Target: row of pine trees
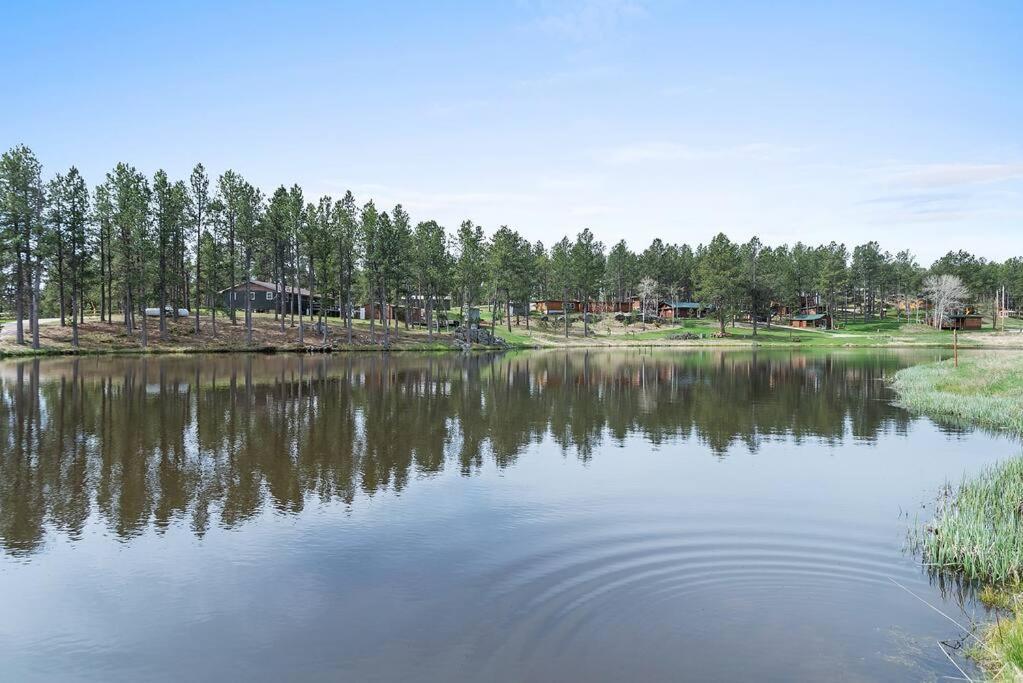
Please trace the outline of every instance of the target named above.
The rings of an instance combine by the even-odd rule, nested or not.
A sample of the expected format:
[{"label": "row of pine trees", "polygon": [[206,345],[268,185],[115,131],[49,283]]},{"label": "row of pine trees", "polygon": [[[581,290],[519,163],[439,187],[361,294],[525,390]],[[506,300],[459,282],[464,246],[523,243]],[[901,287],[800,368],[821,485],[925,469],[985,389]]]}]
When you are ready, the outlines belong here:
[{"label": "row of pine trees", "polygon": [[[511,330],[512,310],[520,311],[532,300],[621,301],[638,294],[674,300],[697,300],[713,306],[723,331],[726,319],[741,314],[770,321],[773,303],[797,306],[810,294],[833,311],[853,309],[866,320],[884,315],[889,302],[917,296],[927,274],[953,274],[961,279],[976,302],[987,302],[1004,290],[1008,302],[1023,297],[1023,259],[1016,257],[998,263],[953,250],[926,269],[920,266],[909,249],[890,254],[873,241],[848,249],[844,244],[768,246],[755,237],[741,244],[721,234],[697,248],[658,239],[637,253],[622,240],[608,249],[587,229],[546,246],[502,225],[489,235],[468,219],[451,233],[432,219],[415,223],[401,205],[382,211],[371,200],[360,205],[350,191],[338,200],[327,196],[309,202],[298,185],[281,186],[268,196],[230,169],[213,179],[199,163],[187,179],[173,179],[160,169],[151,178],[129,164],[119,163],[92,188],[74,166],[45,180],[41,164],[29,148],[20,144],[0,156],[0,291],[4,317],[13,318],[17,343],[39,345],[39,317],[56,317],[72,327],[72,344],[79,345],[79,325],[88,314],[121,325],[145,347],[149,342],[146,307],[159,307],[158,335],[167,335],[169,310],[191,309],[195,334],[217,335],[217,324],[244,324],[251,343],[253,318],[248,295],[245,310],[219,310],[218,290],[257,278],[283,287],[307,288],[343,313],[345,332],[351,342],[353,304],[364,301],[385,310],[387,304],[423,300],[431,336],[437,314],[434,303],[448,296],[461,307],[491,306],[494,320],[503,317]],[[395,323],[385,317],[378,333],[371,315],[372,336],[389,345]],[[276,318],[283,331],[286,316],[296,312],[278,309]],[[303,311],[299,308],[298,333],[304,337]],[[276,296],[283,307],[288,297]]]}]

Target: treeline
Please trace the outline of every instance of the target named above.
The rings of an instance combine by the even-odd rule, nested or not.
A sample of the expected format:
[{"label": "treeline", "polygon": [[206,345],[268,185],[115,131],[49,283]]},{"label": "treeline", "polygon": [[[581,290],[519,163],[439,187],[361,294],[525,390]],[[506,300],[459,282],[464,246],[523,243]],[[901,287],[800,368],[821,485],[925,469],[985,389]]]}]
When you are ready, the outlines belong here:
[{"label": "treeline", "polygon": [[[162,169],[150,177],[121,162],[91,189],[75,167],[44,181],[42,166],[29,148],[19,144],[0,157],[0,316],[15,318],[17,344],[26,344],[26,318],[32,345],[38,348],[38,318],[53,316],[72,326],[72,345],[78,345],[78,324],[89,314],[120,325],[148,345],[147,307],[159,307],[158,334],[167,335],[167,318],[183,308],[192,310],[195,333],[217,334],[218,290],[257,278],[284,288],[306,288],[342,313],[350,342],[352,306],[359,301],[386,311],[387,304],[422,302],[431,336],[436,302],[449,295],[461,308],[487,306],[510,327],[513,311],[521,312],[531,300],[623,301],[631,297],[695,300],[712,306],[723,330],[726,321],[739,314],[769,321],[778,303],[796,309],[811,296],[834,311],[852,311],[866,319],[884,315],[889,302],[917,297],[928,274],[952,274],[961,279],[974,303],[986,305],[1002,292],[1007,302],[1023,298],[1023,259],[1015,257],[999,263],[954,250],[924,269],[908,249],[890,255],[876,241],[848,248],[845,244],[768,246],[756,238],[741,244],[722,234],[697,247],[655,240],[639,253],[621,241],[607,249],[588,229],[550,244],[532,243],[505,225],[488,234],[468,219],[451,232],[431,219],[415,223],[401,205],[382,211],[371,200],[360,205],[352,194],[309,201],[299,186],[280,187],[268,197],[233,170],[212,178],[200,163],[187,179],[171,179]],[[232,324],[244,323],[252,340],[251,296],[246,295],[244,309],[236,310],[233,296],[222,314]],[[279,324],[296,315],[294,298],[276,296]],[[396,323],[384,316],[380,333],[385,346]],[[303,312],[298,306],[299,334],[304,335]],[[371,332],[377,339],[376,320],[370,316]]]}]

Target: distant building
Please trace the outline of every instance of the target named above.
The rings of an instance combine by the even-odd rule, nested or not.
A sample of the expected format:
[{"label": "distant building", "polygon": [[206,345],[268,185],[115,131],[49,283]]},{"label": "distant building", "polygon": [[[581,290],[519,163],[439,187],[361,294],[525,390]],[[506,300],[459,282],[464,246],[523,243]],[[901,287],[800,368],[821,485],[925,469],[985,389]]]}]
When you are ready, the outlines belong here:
[{"label": "distant building", "polygon": [[389,320],[398,320],[398,311],[397,307],[389,303],[385,304],[383,308],[383,315],[380,303],[376,302],[365,302],[365,303],[354,305],[352,315],[354,319],[368,320],[372,318],[376,320],[383,320],[385,317]]},{"label": "distant building", "polygon": [[658,313],[659,317],[667,319],[702,318],[708,309],[701,302],[683,301],[660,301],[658,305]]},{"label": "distant building", "polygon": [[953,330],[980,330],[982,327],[982,315],[974,313],[958,313],[948,316],[943,323],[942,329]]},{"label": "distant building", "polygon": [[811,315],[824,312],[826,307],[821,304],[819,296],[815,294],[803,294],[798,296],[798,306],[792,306],[787,303],[772,302],[773,317],[786,317],[802,315]]},{"label": "distant building", "polygon": [[[253,280],[248,283],[242,282],[218,292],[221,297],[224,308],[229,309],[233,305],[235,309],[244,310],[246,306],[246,292],[248,291],[252,310],[258,312],[271,312],[276,310],[291,311],[293,305],[305,315],[318,313],[322,298],[318,295],[313,296],[308,289],[286,286],[282,288],[270,282]],[[327,312],[337,316],[337,310]],[[278,295],[284,300],[278,302]],[[283,308],[278,308],[279,303]]]},{"label": "distant building", "polygon": [[791,327],[804,328],[828,327],[829,317],[826,313],[815,313],[801,313],[791,317],[790,321]]},{"label": "distant building", "polygon": [[544,315],[563,315],[566,304],[568,313],[578,313],[581,309],[579,300],[569,300],[566,302],[559,300],[548,299],[550,300],[541,300],[532,302],[531,309],[536,311]]},{"label": "distant building", "polygon": [[[381,313],[381,306],[379,302],[367,302],[353,306],[353,318],[367,320],[371,317],[377,320],[381,320],[385,317],[390,320],[406,321],[406,307],[408,312],[408,320],[410,324],[425,324],[427,315],[426,298],[416,295],[409,298],[408,303],[411,305],[407,308],[403,296],[398,304],[386,303],[384,307],[384,314]],[[433,300],[433,319],[436,320],[441,312],[445,312],[451,308],[451,299],[447,297],[438,297]]]},{"label": "distant building", "polygon": [[588,312],[601,314],[612,313],[624,313],[632,311],[632,304],[631,300],[605,300],[603,301],[592,301],[587,304],[587,308]]}]

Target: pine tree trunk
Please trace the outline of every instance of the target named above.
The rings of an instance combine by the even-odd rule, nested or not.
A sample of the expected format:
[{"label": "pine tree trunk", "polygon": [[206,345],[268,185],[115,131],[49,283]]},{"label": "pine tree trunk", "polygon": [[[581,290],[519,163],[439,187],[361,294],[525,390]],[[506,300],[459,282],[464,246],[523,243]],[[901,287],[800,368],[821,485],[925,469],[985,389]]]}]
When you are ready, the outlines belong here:
[{"label": "pine tree trunk", "polygon": [[40,349],[39,318],[39,295],[41,272],[41,259],[37,256],[36,260],[35,273],[32,288],[31,315],[32,341],[32,348],[36,350]]},{"label": "pine tree trunk", "polygon": [[106,278],[105,250],[104,241],[101,236],[99,245],[100,247],[100,291],[100,322],[106,322],[106,301],[107,295],[105,278]]},{"label": "pine tree trunk", "polygon": [[[406,305],[404,319],[404,326],[406,331],[410,330],[411,307],[411,292],[406,291],[405,299]],[[395,328],[397,332],[397,324]]]},{"label": "pine tree trunk", "polygon": [[167,334],[166,317],[165,309],[167,300],[166,287],[166,277],[165,273],[166,263],[166,259],[164,253],[165,249],[161,249],[160,268],[159,284],[160,290],[159,330],[161,339],[166,339]]},{"label": "pine tree trunk", "polygon": [[246,341],[247,345],[252,345],[252,325],[251,302],[251,248],[246,248],[246,288],[245,303]]},{"label": "pine tree trunk", "polygon": [[140,301],[141,323],[141,342],[142,348],[148,348],[148,333],[147,314],[145,308],[145,300],[143,297]]},{"label": "pine tree trunk", "polygon": [[568,309],[567,290],[563,290],[562,311],[564,317],[565,323],[565,338],[567,339],[569,336],[569,320]]},{"label": "pine tree trunk", "polygon": [[380,322],[384,336],[384,344],[386,344],[387,324],[387,315],[386,306],[384,300],[384,291],[382,286],[378,282],[377,289],[377,303],[380,313]]},{"label": "pine tree trunk", "polygon": [[24,253],[19,243],[17,258],[16,271],[16,300],[15,304],[16,316],[16,343],[19,345],[25,345],[24,332],[24,317],[25,292]]},{"label": "pine tree trunk", "polygon": [[[57,271],[59,302],[60,327],[66,326],[66,304],[63,259],[63,248],[62,244],[63,238],[58,239],[57,259],[58,265]],[[61,230],[62,228],[59,224],[56,229]]]},{"label": "pine tree trunk", "polygon": [[345,313],[346,317],[347,335],[347,340],[349,345],[353,342],[353,322],[352,318],[353,314],[352,305],[351,290],[350,286],[346,286],[345,290],[346,292],[346,309]]},{"label": "pine tree trunk", "polygon": [[106,321],[108,324],[112,324],[113,310],[113,295],[112,272],[112,249],[108,237],[107,251],[106,249],[107,261],[106,275],[107,281],[107,308],[108,306]]},{"label": "pine tree trunk", "polygon": [[[200,310],[202,302],[202,290],[200,284],[201,270],[200,251],[201,235],[200,225],[197,225],[196,240],[196,271],[195,294],[195,326],[194,333],[199,336],[200,330]],[[215,335],[215,303],[211,307],[211,317]],[[211,250],[215,248],[215,242],[211,240]],[[186,304],[189,300],[186,295]]]},{"label": "pine tree trunk", "polygon": [[80,306],[78,290],[73,282],[72,287],[71,312],[72,330],[72,348],[78,351],[79,345],[78,312]]},{"label": "pine tree trunk", "polygon": [[433,320],[433,296],[432,293],[426,303],[426,321],[428,329],[428,338],[432,341],[434,337]]},{"label": "pine tree trunk", "polygon": [[589,293],[584,291],[582,299],[582,334],[584,338],[589,336]]}]

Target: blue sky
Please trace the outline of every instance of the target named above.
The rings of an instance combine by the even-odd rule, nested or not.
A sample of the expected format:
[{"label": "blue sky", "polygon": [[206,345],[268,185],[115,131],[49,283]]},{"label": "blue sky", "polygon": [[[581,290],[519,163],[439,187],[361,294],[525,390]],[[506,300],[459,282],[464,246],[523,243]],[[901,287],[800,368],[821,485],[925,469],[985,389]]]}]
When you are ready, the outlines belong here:
[{"label": "blue sky", "polygon": [[996,259],[1023,254],[1023,3],[1017,2],[769,2],[667,2],[636,0],[523,1],[519,2],[265,3],[5,3],[0,10],[0,56],[3,66],[0,147],[24,142],[33,148],[50,174],[74,164],[94,183],[119,160],[184,178],[197,160],[215,174],[232,167],[268,192],[279,184],[300,183],[309,199],[350,189],[386,208],[401,201],[416,219],[436,218],[451,229],[468,217],[492,230],[504,223],[546,243],[589,226],[607,244],[623,238],[640,250],[655,236],[678,242],[701,243],[720,230],[741,241],[757,233],[767,242],[879,241],[891,251],[909,247],[925,263],[955,247]]}]

